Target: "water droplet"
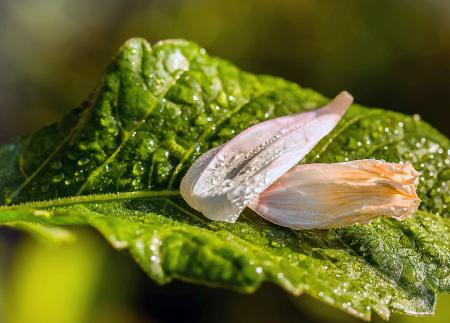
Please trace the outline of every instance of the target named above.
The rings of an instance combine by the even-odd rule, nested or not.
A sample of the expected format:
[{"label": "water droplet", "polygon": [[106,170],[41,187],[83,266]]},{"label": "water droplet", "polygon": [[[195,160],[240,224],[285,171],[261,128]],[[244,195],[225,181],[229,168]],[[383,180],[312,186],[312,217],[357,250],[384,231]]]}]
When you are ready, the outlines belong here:
[{"label": "water droplet", "polygon": [[230,217],[230,222],[232,222],[232,223],[236,221],[238,217],[239,216],[234,215]]},{"label": "water droplet", "polygon": [[165,62],[165,64],[169,72],[172,73],[178,70],[185,70],[188,68],[189,64],[188,60],[186,58],[181,52],[180,50],[177,50],[168,56]]},{"label": "water droplet", "polygon": [[57,183],[61,182],[64,178],[65,177],[63,173],[55,175],[52,179],[51,178],[52,183]]},{"label": "water droplet", "polygon": [[350,302],[345,302],[347,303],[343,303],[342,306],[345,310],[346,309],[350,307],[351,307],[352,303]]}]

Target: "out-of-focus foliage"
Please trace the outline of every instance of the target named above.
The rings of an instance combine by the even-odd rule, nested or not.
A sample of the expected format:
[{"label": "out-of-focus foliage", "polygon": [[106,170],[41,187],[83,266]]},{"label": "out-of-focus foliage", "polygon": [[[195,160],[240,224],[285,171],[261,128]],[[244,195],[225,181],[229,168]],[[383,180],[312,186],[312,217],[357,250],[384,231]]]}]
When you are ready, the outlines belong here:
[{"label": "out-of-focus foliage", "polygon": [[97,241],[87,234],[79,235],[78,243],[63,246],[38,243],[34,240],[25,240],[15,251],[14,259],[11,269],[11,273],[5,287],[5,297],[6,323],[31,323],[54,322],[74,323],[87,322],[101,275],[102,259]]},{"label": "out-of-focus foliage", "polygon": [[201,44],[211,53],[234,61],[241,67],[251,71],[279,75],[330,96],[344,88],[350,90],[359,102],[378,106],[391,107],[406,113],[418,113],[449,136],[446,122],[450,117],[448,90],[450,86],[450,2],[437,0],[366,0],[326,0],[322,1],[306,0],[152,0],[109,1],[69,0],[3,0],[0,4],[0,67],[2,74],[0,81],[0,141],[6,142],[8,137],[32,130],[50,119],[55,120],[71,107],[76,106],[95,85],[112,52],[126,39],[133,36],[143,36],[152,42],[163,39],[180,37],[193,40]]},{"label": "out-of-focus foliage", "polygon": [[[26,239],[16,250],[11,259],[10,270],[18,270],[12,281],[6,280],[4,273],[0,276],[0,322],[55,323],[98,323],[106,322],[110,323],[177,322],[174,318],[167,315],[167,320],[147,314],[135,307],[130,306],[134,298],[129,294],[136,290],[136,279],[144,275],[131,268],[132,264],[126,262],[127,257],[107,253],[106,245],[85,232],[80,237],[80,246],[53,246]],[[165,294],[155,291],[159,289],[145,279],[142,288],[152,291],[146,308],[163,307],[160,311],[169,313],[178,311],[185,314],[186,321],[201,322],[265,323],[276,322],[320,322],[353,323],[362,322],[332,307],[324,307],[322,303],[309,297],[294,298],[290,299],[271,286],[266,286],[250,297],[229,292],[223,292],[221,298],[210,289],[198,287],[189,289],[187,285],[181,284],[165,287]],[[389,322],[396,323],[446,323],[450,314],[450,295],[440,295],[438,308],[434,317],[412,317],[394,316]],[[33,272],[32,277],[21,279],[17,275],[22,272]],[[198,302],[191,303],[191,309],[186,311],[187,300],[198,298]],[[6,320],[5,314],[11,314],[13,310],[17,311],[11,320]],[[4,262],[6,253],[1,248],[0,258]],[[376,316],[373,322],[380,323],[385,322]],[[51,313],[42,313],[34,304]],[[303,318],[294,311],[293,307],[298,307],[298,313],[303,313]],[[52,279],[44,278],[52,273],[57,276]],[[75,282],[81,282],[90,286],[80,286]],[[56,264],[58,269],[49,266]],[[65,275],[59,271],[65,270]],[[86,265],[86,261],[93,262]],[[58,305],[61,298],[62,304]]]},{"label": "out-of-focus foliage", "polygon": [[127,262],[128,258],[123,255],[108,253],[108,246],[91,231],[85,230],[77,230],[78,240],[76,244],[56,245],[44,240],[25,239],[10,253],[0,253],[0,260],[5,260],[5,255],[9,254],[8,266],[0,267],[9,272],[0,274],[0,322],[13,323],[96,323],[100,322],[117,323],[130,323],[153,322],[151,316],[144,317],[133,305],[133,297],[138,281],[133,277],[140,274],[131,262]]}]

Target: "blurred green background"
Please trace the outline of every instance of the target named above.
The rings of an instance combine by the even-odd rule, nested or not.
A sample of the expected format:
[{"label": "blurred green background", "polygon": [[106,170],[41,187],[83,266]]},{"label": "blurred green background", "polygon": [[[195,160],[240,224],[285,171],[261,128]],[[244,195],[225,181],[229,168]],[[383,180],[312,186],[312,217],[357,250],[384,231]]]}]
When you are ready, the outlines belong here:
[{"label": "blurred green background", "polygon": [[[152,42],[168,38],[186,38],[197,42],[211,54],[231,60],[242,68],[252,72],[278,75],[331,97],[343,89],[350,90],[357,102],[370,106],[379,106],[411,114],[417,113],[449,137],[450,129],[450,2],[439,0],[321,0],[146,0],[127,1],[109,0],[0,0],[0,143],[59,119],[63,114],[83,101],[99,80],[106,65],[119,46],[130,36],[143,36]],[[164,287],[153,285],[125,254],[114,252],[92,231],[80,231],[77,244],[65,246],[55,246],[25,237],[16,232],[0,229],[0,323],[155,322],[353,322],[352,318],[306,297],[294,300],[276,287],[268,285],[250,296],[176,282]],[[447,322],[450,314],[450,296],[440,296],[437,316],[433,319],[395,317],[394,322]]]}]

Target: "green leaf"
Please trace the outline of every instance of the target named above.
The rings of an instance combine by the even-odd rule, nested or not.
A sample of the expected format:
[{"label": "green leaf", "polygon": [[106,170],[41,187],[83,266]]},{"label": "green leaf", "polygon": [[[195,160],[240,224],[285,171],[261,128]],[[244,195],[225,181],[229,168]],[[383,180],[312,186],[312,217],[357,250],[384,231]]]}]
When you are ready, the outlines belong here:
[{"label": "green leaf", "polygon": [[89,225],[101,232],[115,248],[128,250],[150,277],[161,284],[177,279],[249,292],[253,291],[264,282],[271,282],[296,295],[305,293],[362,318],[369,319],[372,310],[387,319],[392,312],[406,314],[428,314],[433,312],[437,293],[450,291],[450,254],[448,209],[449,195],[449,140],[419,118],[388,111],[353,105],[336,128],[302,162],[333,162],[374,157],[394,162],[411,161],[423,174],[419,187],[421,210],[412,218],[402,222],[380,218],[367,225],[354,225],[340,229],[295,231],[273,225],[246,209],[236,224],[212,222],[187,206],[179,195],[178,186],[183,175],[196,158],[209,149],[225,142],[250,125],[275,117],[316,108],[328,101],[320,94],[275,77],[254,75],[241,71],[230,63],[207,55],[204,50],[191,42],[174,40],[160,42],[151,47],[145,40],[132,39],[121,48],[98,87],[85,104],[74,110],[60,122],[0,148],[0,198],[4,205],[0,210],[0,225],[22,222],[54,226],[69,225]]}]

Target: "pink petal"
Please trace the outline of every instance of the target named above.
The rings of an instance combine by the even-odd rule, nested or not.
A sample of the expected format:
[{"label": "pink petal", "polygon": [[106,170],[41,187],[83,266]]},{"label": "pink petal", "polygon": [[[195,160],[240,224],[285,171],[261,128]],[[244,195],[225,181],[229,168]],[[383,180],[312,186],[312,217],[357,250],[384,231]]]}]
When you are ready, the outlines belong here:
[{"label": "pink petal", "polygon": [[400,220],[412,215],[417,209],[420,203],[416,193],[419,173],[409,164],[398,164],[375,160],[357,160],[343,163],[327,164],[308,164],[298,166],[284,175],[252,201],[249,205],[257,214],[274,223],[295,229],[320,228],[337,227],[354,223],[365,223],[380,215],[390,216]]},{"label": "pink petal", "polygon": [[352,102],[353,98],[348,92],[342,92],[323,108],[311,111],[269,120],[255,125],[247,129],[222,146],[209,151],[195,162],[183,179],[180,188],[182,196],[190,206],[201,212],[209,219],[234,222],[246,205],[295,165],[325,136],[335,127]]}]

